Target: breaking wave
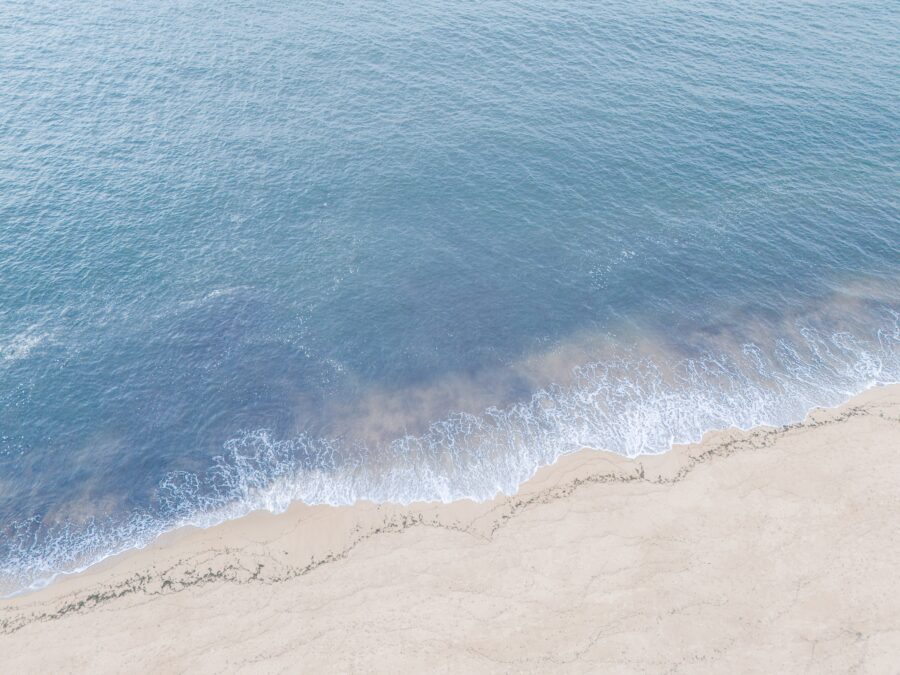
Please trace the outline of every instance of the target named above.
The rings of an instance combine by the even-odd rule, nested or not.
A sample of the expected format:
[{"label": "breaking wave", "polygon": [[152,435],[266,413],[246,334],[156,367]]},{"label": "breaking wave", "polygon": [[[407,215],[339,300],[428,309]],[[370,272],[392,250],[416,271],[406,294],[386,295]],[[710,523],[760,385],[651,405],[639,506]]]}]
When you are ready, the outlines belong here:
[{"label": "breaking wave", "polygon": [[455,414],[435,422],[422,435],[405,435],[386,443],[367,445],[342,438],[319,438],[304,434],[281,440],[265,429],[248,431],[230,440],[205,474],[171,473],[160,482],[153,506],[119,517],[46,525],[36,518],[11,526],[0,544],[0,574],[5,594],[43,586],[58,574],[79,571],[115,553],[145,546],[164,532],[187,525],[206,527],[262,509],[280,513],[293,503],[344,505],[363,500],[406,503],[417,501],[487,500],[500,493],[511,494],[539,468],[582,448],[600,449],[631,457],[664,452],[673,445],[698,441],[707,430],[786,424],[802,420],[811,408],[835,406],[870,387],[900,380],[900,314],[889,308],[881,328],[866,337],[850,332],[824,333],[811,327],[799,327],[791,339],[780,339],[764,345],[746,341],[734,350],[707,353],[670,362],[624,350],[615,357],[577,367],[569,383],[539,389],[529,399],[504,408],[489,408],[478,414]]}]

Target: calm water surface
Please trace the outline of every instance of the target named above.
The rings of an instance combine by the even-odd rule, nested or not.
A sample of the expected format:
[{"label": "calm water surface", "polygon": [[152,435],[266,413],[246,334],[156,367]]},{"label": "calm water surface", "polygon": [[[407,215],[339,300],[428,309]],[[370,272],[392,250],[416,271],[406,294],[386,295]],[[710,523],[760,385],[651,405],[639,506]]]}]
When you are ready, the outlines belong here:
[{"label": "calm water surface", "polygon": [[255,2],[3,2],[0,28],[0,592],[16,591],[150,540],[181,523],[206,525],[259,508],[282,509],[290,502],[483,498],[513,490],[538,467],[585,445],[625,454],[658,453],[713,428],[796,421],[814,405],[834,405],[873,384],[900,380],[900,11],[896,2],[661,2]]}]

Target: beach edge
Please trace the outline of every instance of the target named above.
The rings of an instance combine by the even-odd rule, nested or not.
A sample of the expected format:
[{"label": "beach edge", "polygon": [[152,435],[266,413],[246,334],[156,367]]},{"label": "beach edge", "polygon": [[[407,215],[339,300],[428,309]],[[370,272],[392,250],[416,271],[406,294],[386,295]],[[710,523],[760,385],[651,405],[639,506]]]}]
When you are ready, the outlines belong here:
[{"label": "beach edge", "polygon": [[[836,476],[821,476],[820,488],[798,498],[804,514],[814,503],[826,504],[846,487],[833,484],[842,474],[864,486],[871,476],[850,476],[855,471],[874,466],[885,479],[900,475],[900,457],[892,461],[891,448],[900,449],[900,385],[875,386],[834,409],[813,409],[803,422],[778,428],[760,427],[748,431],[728,430],[707,433],[699,443],[673,447],[668,453],[631,459],[586,448],[537,471],[515,494],[483,502],[415,503],[408,506],[362,502],[349,506],[311,506],[296,504],[282,514],[259,512],[206,529],[183,528],[165,535],[148,547],[111,558],[76,575],[67,575],[43,589],[0,601],[0,643],[6,656],[26,669],[53,663],[34,658],[35,641],[62,630],[73,636],[117,615],[139,622],[196,599],[224,595],[304,595],[305,584],[326,595],[342,587],[342,575],[366,576],[366,560],[376,578],[386,559],[398,556],[398,573],[403,576],[402,558],[409,545],[436,545],[440,551],[495,549],[492,559],[511,544],[531,541],[538,553],[583,546],[586,513],[624,530],[642,530],[641,514],[657,497],[666,502],[676,490],[687,514],[698,502],[733,499],[722,483],[737,477],[743,484],[758,483],[755,490],[774,490],[762,474],[748,472],[751,465],[766,465],[769,472],[797,465],[798,477],[820,472],[824,466],[847,464]],[[558,511],[580,514],[562,522],[555,536],[546,527],[546,518]],[[597,550],[613,558],[625,555],[623,544],[613,539]],[[420,598],[433,592],[435,603],[448,602],[439,585],[417,587]],[[480,564],[460,561],[455,570],[461,575],[479,575]],[[887,509],[879,526],[891,530],[898,511]],[[528,575],[510,550],[502,555],[519,574]],[[57,654],[71,654],[71,640],[53,641]],[[896,498],[871,485],[872,495],[896,506]],[[717,484],[704,486],[705,498],[693,493],[714,474],[721,474]],[[885,551],[892,565],[900,560],[897,550]],[[835,439],[845,439],[844,457],[835,448]],[[888,604],[900,621],[900,600]],[[801,532],[809,530],[799,517],[793,524]],[[363,583],[368,588],[379,588],[375,577]],[[201,616],[195,613],[183,620],[191,624]],[[572,575],[579,577],[586,570],[572,569]],[[668,517],[661,511],[649,520]],[[414,666],[419,662],[406,660],[401,665]],[[479,667],[477,658],[465,666]],[[772,476],[772,484],[786,478]]]}]

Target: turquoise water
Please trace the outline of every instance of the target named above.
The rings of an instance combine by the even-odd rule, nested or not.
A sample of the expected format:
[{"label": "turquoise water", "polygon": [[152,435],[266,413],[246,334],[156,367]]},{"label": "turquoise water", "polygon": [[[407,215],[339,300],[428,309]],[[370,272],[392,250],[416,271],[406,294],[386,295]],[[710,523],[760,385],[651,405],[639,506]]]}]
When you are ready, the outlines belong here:
[{"label": "turquoise water", "polygon": [[709,429],[797,421],[814,405],[835,405],[873,384],[900,380],[900,13],[893,2],[664,3],[404,2],[233,2],[3,3],[0,18],[0,592],[17,591],[148,541],[179,524],[207,525],[260,508],[281,510],[289,503],[482,499],[513,490],[537,468],[585,445],[628,455],[662,452]]}]

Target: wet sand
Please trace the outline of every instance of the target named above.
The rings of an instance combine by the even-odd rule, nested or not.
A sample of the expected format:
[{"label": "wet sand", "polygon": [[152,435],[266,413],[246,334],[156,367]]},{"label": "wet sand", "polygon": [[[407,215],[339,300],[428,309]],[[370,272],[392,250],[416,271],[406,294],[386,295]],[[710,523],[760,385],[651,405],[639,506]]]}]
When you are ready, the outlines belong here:
[{"label": "wet sand", "polygon": [[294,507],[282,515],[259,513],[206,530],[186,528],[166,536],[147,549],[123,555],[36,592],[0,602],[0,661],[5,672],[89,671],[404,672],[748,672],[897,672],[900,656],[900,385],[872,389],[838,409],[813,411],[804,423],[788,427],[710,433],[702,442],[636,461],[586,449],[542,470],[515,495],[483,503]]}]

